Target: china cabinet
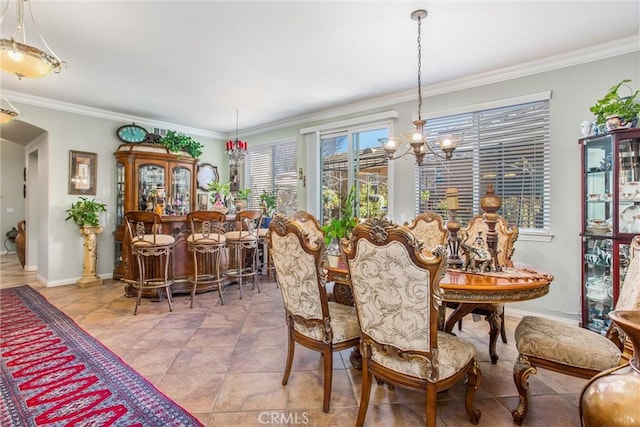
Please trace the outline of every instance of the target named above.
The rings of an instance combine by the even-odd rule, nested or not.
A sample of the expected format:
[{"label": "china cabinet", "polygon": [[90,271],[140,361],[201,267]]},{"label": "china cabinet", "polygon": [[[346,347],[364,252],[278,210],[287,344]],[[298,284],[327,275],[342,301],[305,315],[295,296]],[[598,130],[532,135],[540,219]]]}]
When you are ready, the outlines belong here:
[{"label": "china cabinet", "polygon": [[602,135],[579,138],[582,158],[582,179],[581,192],[582,210],[581,227],[583,267],[582,272],[582,326],[600,333],[606,332],[610,322],[608,314],[614,307],[627,270],[629,255],[629,244],[633,236],[640,233],[640,128],[615,131]]},{"label": "china cabinet", "polygon": [[[114,232],[115,255],[113,277],[117,279],[131,279],[130,253],[129,244],[125,236],[124,213],[130,211],[154,211],[162,215],[162,233],[171,234],[175,239],[175,245],[171,273],[175,282],[172,288],[174,292],[190,292],[190,286],[186,281],[191,272],[186,241],[189,231],[185,216],[195,209],[196,171],[196,160],[186,153],[172,153],[166,147],[156,144],[121,144],[114,154],[116,161],[116,228]],[[128,287],[124,290],[129,295],[133,295],[133,290]]]}]

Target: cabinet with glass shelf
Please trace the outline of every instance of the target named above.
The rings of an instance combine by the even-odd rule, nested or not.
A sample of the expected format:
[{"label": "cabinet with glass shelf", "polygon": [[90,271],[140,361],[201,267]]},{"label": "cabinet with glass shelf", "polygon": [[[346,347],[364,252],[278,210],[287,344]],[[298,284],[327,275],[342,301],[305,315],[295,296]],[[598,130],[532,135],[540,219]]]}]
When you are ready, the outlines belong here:
[{"label": "cabinet with glass shelf", "polygon": [[[186,215],[195,209],[195,173],[197,160],[186,153],[174,154],[165,147],[157,144],[121,144],[114,154],[116,161],[116,228],[114,233],[115,256],[113,278],[131,280],[130,253],[125,234],[124,216],[127,211],[154,211],[162,216],[162,232],[173,236],[176,240],[171,268],[173,277],[177,284],[172,288],[179,291],[190,273],[186,241],[187,233]],[[133,294],[133,290],[125,288],[127,295]]]},{"label": "cabinet with glass shelf", "polygon": [[609,325],[608,312],[614,309],[626,273],[629,255],[629,243],[634,235],[640,233],[640,129],[628,129],[579,139],[582,157],[581,168],[582,175],[581,194],[582,210],[581,219],[582,255],[583,266],[582,273],[582,326],[600,333],[605,333]]}]

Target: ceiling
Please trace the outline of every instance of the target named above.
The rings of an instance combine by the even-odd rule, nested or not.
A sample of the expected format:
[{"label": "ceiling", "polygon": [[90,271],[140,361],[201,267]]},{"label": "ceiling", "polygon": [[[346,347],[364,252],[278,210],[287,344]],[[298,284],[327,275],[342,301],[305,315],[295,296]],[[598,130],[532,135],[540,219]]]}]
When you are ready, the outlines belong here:
[{"label": "ceiling", "polygon": [[[124,122],[136,119],[140,122],[178,125],[215,136],[235,133],[237,107],[240,132],[272,125],[324,110],[381,96],[415,90],[417,82],[417,23],[408,16],[419,7],[430,11],[422,26],[422,86],[436,87],[452,80],[461,80],[592,47],[604,43],[631,38],[637,44],[640,19],[640,2],[636,1],[338,1],[184,1],[32,0],[32,10],[40,33],[55,53],[69,65],[60,73],[33,80],[20,80],[3,72],[0,81],[3,93],[11,100],[20,102],[35,97],[121,114]],[[9,38],[15,29],[14,0],[10,0],[10,10],[2,26],[2,38]],[[27,14],[28,43],[42,48]]]}]

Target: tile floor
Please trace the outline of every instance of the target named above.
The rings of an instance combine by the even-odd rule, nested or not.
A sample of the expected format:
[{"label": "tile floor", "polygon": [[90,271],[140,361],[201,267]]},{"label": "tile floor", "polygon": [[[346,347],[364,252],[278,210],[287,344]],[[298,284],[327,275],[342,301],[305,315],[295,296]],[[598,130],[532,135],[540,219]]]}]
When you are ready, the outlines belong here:
[{"label": "tile floor", "polygon": [[[245,287],[242,300],[238,299],[237,285],[225,289],[225,306],[221,306],[216,291],[197,295],[194,309],[189,309],[189,295],[175,295],[173,312],[169,314],[167,304],[143,300],[136,317],[132,315],[135,299],[124,297],[122,282],[107,280],[100,287],[80,288],[73,285],[45,288],[37,282],[35,273],[24,273],[14,252],[0,257],[0,287],[29,284],[47,297],[49,301],[67,314],[166,394],[196,416],[207,426],[262,426],[267,425],[354,426],[360,398],[361,373],[350,366],[348,350],[334,355],[333,387],[330,414],[322,413],[322,362],[318,353],[297,346],[290,382],[285,388],[281,384],[286,352],[286,334],[281,296],[273,281],[262,278],[260,294]],[[484,321],[475,322],[467,318],[459,335],[477,345],[482,378],[475,401],[482,414],[479,425],[495,427],[513,425],[510,411],[517,405],[517,393],[512,377],[512,368],[517,353],[513,345],[513,332],[518,319],[507,318],[508,345],[498,341],[499,362],[493,366],[488,356],[487,325]],[[530,408],[524,426],[580,426],[577,401],[585,381],[542,370],[530,379]],[[424,398],[420,392],[398,388],[392,390],[374,383],[365,426],[421,426],[425,425]],[[438,426],[470,425],[464,411],[464,387],[459,385],[439,395]]]}]

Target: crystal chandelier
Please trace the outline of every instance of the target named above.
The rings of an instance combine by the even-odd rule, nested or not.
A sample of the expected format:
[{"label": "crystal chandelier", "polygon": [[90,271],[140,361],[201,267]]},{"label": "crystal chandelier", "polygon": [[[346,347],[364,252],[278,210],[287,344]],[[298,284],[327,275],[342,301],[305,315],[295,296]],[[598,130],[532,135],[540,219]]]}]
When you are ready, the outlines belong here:
[{"label": "crystal chandelier", "polygon": [[247,155],[248,143],[245,141],[239,140],[238,135],[238,119],[239,113],[237,108],[236,110],[236,135],[235,140],[228,140],[226,143],[226,152],[229,158],[229,164],[233,166],[244,164],[244,160],[246,153]]},{"label": "crystal chandelier", "polygon": [[[0,69],[7,72],[14,74],[20,79],[24,77],[32,78],[45,76],[52,71],[60,72],[62,65],[67,63],[60,60],[48,45],[42,36],[39,34],[31,8],[31,4],[29,0],[15,0],[17,16],[15,31],[10,38],[4,38],[0,39]],[[27,44],[24,17],[24,5],[26,2],[29,7],[29,12],[33,25],[33,29],[40,39],[48,52],[39,49]],[[8,11],[10,1],[7,1],[0,16],[0,23],[3,23]]]},{"label": "crystal chandelier", "polygon": [[[428,13],[426,10],[417,10],[411,13],[411,19],[418,21],[418,35],[417,39],[418,47],[418,72],[417,76],[418,88],[418,119],[413,122],[415,128],[410,131],[401,133],[402,137],[392,137],[380,139],[386,156],[390,160],[394,160],[402,157],[413,152],[417,165],[422,165],[424,158],[428,155],[436,158],[445,159],[450,159],[460,140],[461,139],[450,134],[437,136],[436,141],[445,156],[436,152],[434,147],[427,140],[427,135],[424,129],[426,122],[421,115],[422,102],[421,83],[421,24],[423,19],[427,17]],[[396,152],[402,142],[408,143],[407,150],[402,154],[395,156]]]}]

